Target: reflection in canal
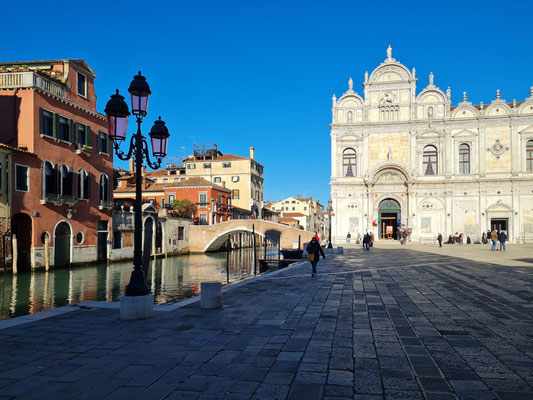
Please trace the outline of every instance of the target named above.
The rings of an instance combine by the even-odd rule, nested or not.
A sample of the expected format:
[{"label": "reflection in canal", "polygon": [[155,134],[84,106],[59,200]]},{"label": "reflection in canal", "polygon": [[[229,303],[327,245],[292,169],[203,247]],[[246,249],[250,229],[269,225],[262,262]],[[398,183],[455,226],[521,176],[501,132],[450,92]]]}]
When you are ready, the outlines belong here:
[{"label": "reflection in canal", "polygon": [[[0,320],[33,313],[82,301],[96,300],[101,301],[119,301],[125,287],[129,282],[132,269],[132,261],[125,261],[120,263],[79,266],[68,269],[29,272],[16,275],[0,274]],[[201,282],[216,280],[226,283],[226,253],[214,253],[210,254],[200,254],[186,255],[157,260],[154,267],[153,259],[148,273],[147,282],[154,294],[156,303],[159,304],[199,293]],[[241,249],[230,253],[230,282],[241,280],[253,274],[253,253],[251,249]]]}]

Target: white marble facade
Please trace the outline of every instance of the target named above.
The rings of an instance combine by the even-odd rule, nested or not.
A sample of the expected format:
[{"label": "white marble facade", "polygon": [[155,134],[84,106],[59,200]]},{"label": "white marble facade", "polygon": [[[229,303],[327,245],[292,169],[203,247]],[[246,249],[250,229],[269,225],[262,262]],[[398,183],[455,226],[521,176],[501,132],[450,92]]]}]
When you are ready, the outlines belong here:
[{"label": "white marble facade", "polygon": [[[461,233],[470,236],[472,241],[479,240],[483,232],[494,227],[507,231],[510,241],[517,243],[533,242],[533,86],[526,101],[505,102],[497,90],[494,100],[486,104],[472,105],[463,92],[463,101],[452,108],[450,89],[443,91],[435,85],[433,72],[429,77],[429,84],[417,94],[415,69],[410,70],[392,57],[392,50],[389,45],[386,59],[369,75],[365,72],[362,96],[353,91],[353,80],[349,79],[349,88],[338,100],[333,95],[331,134],[331,196],[333,201],[332,238],[335,243],[344,243],[348,232],[354,237],[370,230],[380,239],[387,224],[411,229],[411,241],[433,241],[440,232],[446,239],[450,234]],[[397,211],[389,208],[395,204],[399,205]]]}]

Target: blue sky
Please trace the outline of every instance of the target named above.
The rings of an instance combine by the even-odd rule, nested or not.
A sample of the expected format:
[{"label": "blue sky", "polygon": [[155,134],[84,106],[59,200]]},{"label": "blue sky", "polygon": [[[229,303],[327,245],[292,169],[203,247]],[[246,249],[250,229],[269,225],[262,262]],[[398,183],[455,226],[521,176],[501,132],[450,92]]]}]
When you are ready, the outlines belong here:
[{"label": "blue sky", "polygon": [[498,1],[469,2],[455,1],[440,2],[438,7],[427,2],[289,1],[167,1],[151,2],[97,1],[88,3],[56,1],[52,3],[35,2],[6,2],[2,5],[3,17],[0,61],[76,58],[85,59],[97,74],[98,109],[102,112],[109,97],[117,87],[125,94],[133,75],[140,69],[146,77],[152,90],[145,133],[160,114],[170,129],[169,156],[192,154],[193,143],[216,142],[223,153],[249,156],[249,146],[256,147],[256,160],[265,166],[265,200],[275,201],[298,194],[319,198],[324,205],[329,197],[331,97],[334,92],[339,97],[347,88],[348,78],[353,77],[355,90],[361,93],[364,71],[371,71],[385,59],[387,44],[393,45],[393,57],[411,68],[416,66],[419,89],[427,85],[429,72],[435,73],[435,84],[444,90],[451,85],[452,105],[456,105],[466,89],[470,101],[489,103],[499,88],[504,99],[522,101],[533,84],[533,34],[531,30],[532,2],[520,1],[509,3]]}]

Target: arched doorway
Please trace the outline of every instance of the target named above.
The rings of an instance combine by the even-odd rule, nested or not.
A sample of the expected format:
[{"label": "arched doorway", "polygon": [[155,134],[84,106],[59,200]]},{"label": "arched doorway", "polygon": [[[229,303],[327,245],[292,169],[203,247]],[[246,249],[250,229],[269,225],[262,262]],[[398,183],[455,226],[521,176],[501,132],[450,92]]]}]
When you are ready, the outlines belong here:
[{"label": "arched doorway", "polygon": [[71,231],[70,227],[68,223],[63,221],[59,223],[56,227],[54,237],[54,267],[64,267],[70,265],[71,239]]},{"label": "arched doorway", "polygon": [[388,198],[380,202],[378,210],[378,237],[381,239],[396,239],[397,230],[400,222],[401,214],[401,208],[399,204],[396,200]]},{"label": "arched doorway", "polygon": [[30,270],[31,260],[32,230],[32,221],[29,215],[22,213],[18,213],[13,216],[11,224],[12,234],[16,235],[17,239],[17,251],[18,257],[17,268],[18,272]]}]

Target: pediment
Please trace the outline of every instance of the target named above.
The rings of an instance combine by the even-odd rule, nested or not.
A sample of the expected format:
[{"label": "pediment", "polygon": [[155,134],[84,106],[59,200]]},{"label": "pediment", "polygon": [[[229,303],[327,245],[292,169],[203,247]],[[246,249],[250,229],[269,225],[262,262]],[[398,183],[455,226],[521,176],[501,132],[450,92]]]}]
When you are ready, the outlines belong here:
[{"label": "pediment", "polygon": [[452,134],[452,137],[457,138],[465,137],[469,137],[476,136],[477,134],[477,132],[471,130],[465,129],[464,129]]},{"label": "pediment", "polygon": [[423,138],[437,138],[440,136],[438,132],[432,131],[426,131],[428,132],[424,132],[418,135],[418,137]]},{"label": "pediment", "polygon": [[533,125],[531,125],[525,128],[518,132],[521,134],[526,133],[533,133]]}]

